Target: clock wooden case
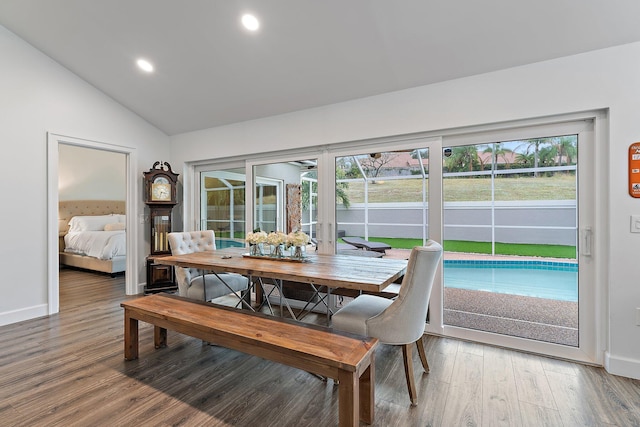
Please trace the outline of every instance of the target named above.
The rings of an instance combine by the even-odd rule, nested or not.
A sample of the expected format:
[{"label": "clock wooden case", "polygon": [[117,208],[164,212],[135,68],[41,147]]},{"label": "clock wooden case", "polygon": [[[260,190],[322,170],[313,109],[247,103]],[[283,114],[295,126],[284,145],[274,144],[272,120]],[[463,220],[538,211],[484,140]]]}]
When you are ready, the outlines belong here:
[{"label": "clock wooden case", "polygon": [[149,171],[144,173],[144,201],[149,208],[150,242],[150,254],[147,258],[147,284],[145,288],[145,293],[153,293],[176,289],[173,267],[156,264],[155,260],[160,257],[170,255],[171,251],[168,241],[168,233],[172,231],[172,210],[177,202],[176,196],[177,174],[172,171],[168,162],[155,162]]},{"label": "clock wooden case", "polygon": [[163,162],[159,161],[154,163],[153,167],[148,172],[144,172],[144,202],[149,205],[169,205],[174,206],[177,202],[176,198],[177,190],[176,192],[178,174],[173,173],[168,162]]}]

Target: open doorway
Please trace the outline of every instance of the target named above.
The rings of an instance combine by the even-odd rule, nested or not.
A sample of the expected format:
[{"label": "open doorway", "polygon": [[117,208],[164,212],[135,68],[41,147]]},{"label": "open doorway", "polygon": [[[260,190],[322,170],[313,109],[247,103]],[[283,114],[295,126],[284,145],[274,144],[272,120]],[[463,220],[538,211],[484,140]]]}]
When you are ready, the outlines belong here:
[{"label": "open doorway", "polygon": [[59,263],[59,275],[61,310],[65,310],[64,296],[70,287],[77,286],[86,290],[80,293],[90,300],[90,283],[105,281],[101,286],[114,288],[114,292],[124,294],[124,276],[126,268],[126,154],[64,143],[59,145],[58,177]]},{"label": "open doorway", "polygon": [[[99,199],[110,193],[108,181],[108,174],[98,166],[106,158],[112,156],[124,165],[115,173],[124,174],[124,180],[119,184],[124,186],[124,194],[122,188],[118,190],[124,199],[125,213],[121,218],[114,218],[113,223],[121,222],[126,230],[125,244],[125,272],[136,272],[135,266],[137,263],[134,243],[137,230],[135,218],[137,214],[132,198],[134,187],[132,178],[135,174],[133,168],[135,163],[132,159],[135,149],[126,147],[68,137],[49,133],[48,138],[48,257],[48,294],[49,298],[48,305],[49,314],[57,313],[59,309],[59,295],[60,289],[59,274],[59,234],[60,222],[58,216],[58,207],[60,199],[60,185],[69,186],[64,180],[70,178],[66,171],[61,171],[61,159],[64,163],[70,149],[72,156],[85,156],[98,155],[100,160],[85,169],[92,171],[83,173],[78,165],[71,174],[80,181],[97,172],[91,179],[92,183],[81,184],[72,193],[79,197],[79,194],[86,195],[85,199]],[[137,278],[125,273],[125,288],[127,294],[137,294]],[[91,191],[100,194],[100,197],[91,197]]]}]

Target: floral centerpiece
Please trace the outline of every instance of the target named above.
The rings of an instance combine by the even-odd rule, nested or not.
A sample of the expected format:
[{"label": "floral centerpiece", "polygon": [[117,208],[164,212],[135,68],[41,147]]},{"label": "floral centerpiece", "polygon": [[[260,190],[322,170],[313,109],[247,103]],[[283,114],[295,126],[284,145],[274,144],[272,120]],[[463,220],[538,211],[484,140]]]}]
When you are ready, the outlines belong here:
[{"label": "floral centerpiece", "polygon": [[280,231],[275,231],[277,232],[272,232],[268,234],[266,238],[266,242],[271,246],[271,256],[275,257],[280,258],[284,257],[284,244],[287,243],[287,235]]},{"label": "floral centerpiece", "polygon": [[305,233],[301,231],[296,231],[288,234],[287,237],[287,244],[293,248],[292,253],[292,258],[300,259],[304,257],[304,249],[310,240],[309,236]]},{"label": "floral centerpiece", "polygon": [[263,255],[263,245],[267,240],[267,233],[259,230],[255,230],[254,232],[251,232],[246,235],[245,240],[249,243],[250,247],[250,255],[255,256],[259,256]]}]

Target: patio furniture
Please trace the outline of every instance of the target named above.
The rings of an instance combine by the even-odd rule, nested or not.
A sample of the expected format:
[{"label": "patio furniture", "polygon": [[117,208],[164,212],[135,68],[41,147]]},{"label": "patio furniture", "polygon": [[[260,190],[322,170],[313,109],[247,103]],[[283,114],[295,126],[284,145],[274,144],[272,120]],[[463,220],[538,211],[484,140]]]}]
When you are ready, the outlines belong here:
[{"label": "patio furniture", "polygon": [[430,239],[425,246],[415,247],[411,252],[398,297],[393,300],[378,296],[364,294],[359,296],[335,313],[332,318],[332,325],[334,329],[377,338],[384,344],[402,345],[406,380],[412,406],[417,405],[417,395],[413,373],[411,344],[415,342],[425,372],[430,372],[424,348],[423,337],[430,295],[435,275],[442,253],[442,246]]},{"label": "patio furniture", "polygon": [[387,244],[378,242],[372,242],[359,237],[343,237],[342,240],[346,243],[354,246],[361,249],[378,252],[385,253],[387,249],[391,249],[391,246]]},{"label": "patio furniture", "polygon": [[359,249],[355,246],[347,243],[337,243],[336,246],[336,248],[338,252],[342,251],[351,250],[357,250]]},{"label": "patio furniture", "polygon": [[384,253],[380,252],[364,250],[361,250],[354,247],[353,249],[339,249],[336,254],[343,255],[352,256],[356,256],[372,258],[382,258],[384,255]]}]

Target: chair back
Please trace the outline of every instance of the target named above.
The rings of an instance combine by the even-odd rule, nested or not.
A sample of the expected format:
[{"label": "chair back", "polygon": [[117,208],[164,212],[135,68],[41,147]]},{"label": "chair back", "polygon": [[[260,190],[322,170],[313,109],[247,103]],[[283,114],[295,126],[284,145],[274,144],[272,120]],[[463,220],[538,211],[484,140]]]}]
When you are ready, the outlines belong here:
[{"label": "chair back", "polygon": [[[201,230],[203,231],[181,232],[174,232],[168,233],[168,239],[172,255],[179,255],[214,250],[216,249],[215,238],[215,234],[213,230]],[[187,296],[187,291],[193,278],[201,274],[200,270],[192,268],[188,268],[176,267],[175,272],[180,296]]]},{"label": "chair back", "polygon": [[414,342],[423,335],[426,319],[430,296],[435,276],[443,250],[442,245],[430,239],[425,246],[414,247],[410,255],[405,275],[398,296],[390,306],[378,315],[368,319],[367,326],[369,330],[376,330],[376,335],[383,343],[400,345]]}]

